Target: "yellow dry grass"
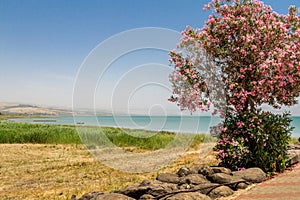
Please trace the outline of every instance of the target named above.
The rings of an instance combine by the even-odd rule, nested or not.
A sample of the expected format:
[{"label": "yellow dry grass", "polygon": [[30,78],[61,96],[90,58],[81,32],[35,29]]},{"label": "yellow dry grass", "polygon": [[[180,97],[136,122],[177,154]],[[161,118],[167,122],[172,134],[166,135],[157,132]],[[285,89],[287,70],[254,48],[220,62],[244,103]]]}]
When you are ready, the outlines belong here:
[{"label": "yellow dry grass", "polygon": [[139,182],[145,179],[154,179],[159,172],[176,172],[181,166],[188,167],[195,165],[208,165],[216,163],[212,151],[205,158],[199,159],[199,150],[193,150],[178,158],[173,164],[155,172],[138,174],[121,172],[110,168],[102,164],[88,152],[83,145],[61,145],[39,144],[0,144],[0,199],[69,199],[73,193],[79,196],[91,191],[107,191],[120,189],[129,184]]}]

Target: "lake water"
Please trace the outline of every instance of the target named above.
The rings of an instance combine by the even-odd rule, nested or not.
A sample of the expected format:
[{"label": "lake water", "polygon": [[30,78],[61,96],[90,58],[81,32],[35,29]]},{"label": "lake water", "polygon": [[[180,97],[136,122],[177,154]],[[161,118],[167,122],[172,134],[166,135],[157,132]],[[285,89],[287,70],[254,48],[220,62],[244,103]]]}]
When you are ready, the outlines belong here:
[{"label": "lake water", "polygon": [[[185,133],[209,133],[210,127],[218,124],[222,120],[218,117],[204,116],[143,116],[74,116],[64,116],[66,117],[50,118],[28,118],[12,119],[12,121],[25,122],[32,123],[55,124],[74,125],[101,126],[116,127],[138,129],[142,129],[160,131],[169,131]],[[292,126],[295,128],[292,134],[293,137],[300,137],[300,117],[296,117],[292,117]]]}]

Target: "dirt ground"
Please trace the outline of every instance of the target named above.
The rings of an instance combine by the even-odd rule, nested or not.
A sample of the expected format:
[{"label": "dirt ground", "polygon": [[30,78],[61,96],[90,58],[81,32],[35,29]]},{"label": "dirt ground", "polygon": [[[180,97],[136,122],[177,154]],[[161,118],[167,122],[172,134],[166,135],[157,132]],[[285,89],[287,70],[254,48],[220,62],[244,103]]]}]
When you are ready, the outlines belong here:
[{"label": "dirt ground", "polygon": [[120,189],[129,184],[139,182],[145,179],[154,179],[159,172],[175,172],[182,166],[187,167],[195,165],[210,165],[217,162],[212,152],[200,159],[198,150],[191,151],[180,157],[172,164],[158,171],[149,173],[126,173],[112,169],[102,164],[86,150],[85,146],[79,145],[60,145],[38,144],[0,144],[0,199],[70,199],[73,193],[80,196],[87,192],[96,191],[107,191]]}]

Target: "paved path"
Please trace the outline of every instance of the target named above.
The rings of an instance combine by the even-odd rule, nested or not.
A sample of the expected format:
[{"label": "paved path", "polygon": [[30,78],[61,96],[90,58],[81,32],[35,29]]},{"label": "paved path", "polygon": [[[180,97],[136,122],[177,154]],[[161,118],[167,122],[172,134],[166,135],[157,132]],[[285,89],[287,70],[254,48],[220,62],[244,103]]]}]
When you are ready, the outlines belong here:
[{"label": "paved path", "polygon": [[300,164],[297,164],[293,170],[291,171],[283,172],[285,173],[279,175],[272,179],[256,185],[256,186],[236,197],[235,200],[254,200],[252,199],[259,200],[300,200]]}]

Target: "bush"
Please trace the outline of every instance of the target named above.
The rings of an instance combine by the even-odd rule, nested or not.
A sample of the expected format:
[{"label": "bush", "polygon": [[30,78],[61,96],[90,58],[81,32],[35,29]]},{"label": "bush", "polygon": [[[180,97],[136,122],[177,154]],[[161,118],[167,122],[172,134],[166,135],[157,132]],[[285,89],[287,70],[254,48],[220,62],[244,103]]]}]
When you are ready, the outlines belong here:
[{"label": "bush", "polygon": [[288,116],[290,115],[286,113],[280,115],[262,111],[260,110],[255,113],[244,113],[243,115],[237,116],[233,114],[228,114],[220,131],[218,142],[215,148],[218,152],[217,158],[221,160],[220,165],[236,170],[240,168],[259,167],[266,172],[281,172],[288,166],[287,147],[290,138],[291,132],[293,129],[290,125],[291,120]]}]

